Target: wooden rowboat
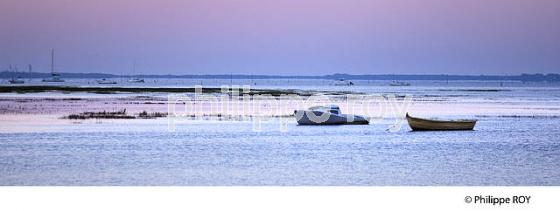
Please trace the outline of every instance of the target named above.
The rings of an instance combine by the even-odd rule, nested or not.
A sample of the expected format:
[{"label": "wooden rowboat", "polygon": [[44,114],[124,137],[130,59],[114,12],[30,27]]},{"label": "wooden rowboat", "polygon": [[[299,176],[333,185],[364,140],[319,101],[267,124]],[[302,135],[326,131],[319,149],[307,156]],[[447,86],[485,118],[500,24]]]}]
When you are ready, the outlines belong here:
[{"label": "wooden rowboat", "polygon": [[477,120],[435,120],[412,117],[407,113],[406,116],[408,123],[412,130],[417,131],[426,131],[447,130],[473,130]]}]

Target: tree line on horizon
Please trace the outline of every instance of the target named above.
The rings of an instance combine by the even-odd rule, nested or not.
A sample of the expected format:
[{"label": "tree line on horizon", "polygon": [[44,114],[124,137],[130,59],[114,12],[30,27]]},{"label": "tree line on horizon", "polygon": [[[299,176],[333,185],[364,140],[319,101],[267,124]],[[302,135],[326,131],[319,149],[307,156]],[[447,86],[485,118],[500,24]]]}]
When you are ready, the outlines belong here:
[{"label": "tree line on horizon", "polygon": [[[109,78],[132,77],[155,78],[184,78],[207,79],[314,79],[337,80],[341,79],[354,80],[445,80],[498,80],[511,81],[534,82],[560,82],[560,74],[551,73],[547,74],[538,73],[534,74],[508,75],[457,75],[431,74],[421,75],[399,74],[371,74],[363,75],[341,74],[335,74],[319,76],[298,76],[258,75],[236,74],[219,74],[213,75],[209,74],[199,75],[174,75],[170,74],[158,75],[119,75],[103,73],[60,73],[62,78]],[[20,72],[4,71],[0,73],[0,78],[7,79],[16,77],[27,78],[46,78],[50,76],[50,73],[32,72]]]}]

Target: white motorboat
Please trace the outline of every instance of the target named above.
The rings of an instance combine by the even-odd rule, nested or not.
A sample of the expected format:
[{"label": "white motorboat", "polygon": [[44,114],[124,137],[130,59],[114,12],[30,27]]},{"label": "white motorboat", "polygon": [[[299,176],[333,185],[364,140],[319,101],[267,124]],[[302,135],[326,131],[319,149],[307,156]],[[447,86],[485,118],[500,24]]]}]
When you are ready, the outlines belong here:
[{"label": "white motorboat", "polygon": [[312,107],[307,110],[295,110],[294,113],[297,121],[299,125],[332,125],[355,124],[369,124],[369,118],[357,115],[347,114],[342,114],[339,107],[335,105],[329,106],[318,106]]}]

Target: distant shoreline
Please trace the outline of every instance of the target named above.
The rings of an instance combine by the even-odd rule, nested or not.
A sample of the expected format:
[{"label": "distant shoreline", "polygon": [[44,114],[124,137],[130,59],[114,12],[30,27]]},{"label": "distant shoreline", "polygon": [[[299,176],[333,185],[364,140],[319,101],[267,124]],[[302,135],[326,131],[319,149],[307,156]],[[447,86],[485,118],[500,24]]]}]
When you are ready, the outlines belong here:
[{"label": "distant shoreline", "polygon": [[[441,74],[415,75],[385,74],[369,75],[334,74],[319,76],[289,76],[267,75],[254,75],[236,74],[226,75],[222,74],[212,75],[130,75],[119,75],[100,73],[60,73],[62,78],[92,78],[96,79],[103,78],[129,78],[133,77],[140,78],[166,78],[189,79],[311,79],[334,80],[340,79],[355,80],[427,80],[450,81],[466,80],[489,81],[511,81],[534,82],[560,82],[560,74],[532,74],[510,75],[445,75]],[[8,79],[16,77],[27,78],[46,78],[50,77],[50,73],[32,72],[12,72],[4,71],[0,73],[0,79]]]},{"label": "distant shoreline", "polygon": [[[91,87],[69,86],[0,86],[0,93],[18,93],[22,94],[27,93],[37,93],[55,91],[70,93],[73,92],[85,92],[99,94],[130,93],[195,93],[196,89],[193,87]],[[239,91],[239,95],[246,95],[244,94],[253,95],[267,95],[276,96],[287,95],[310,96],[319,93],[318,91],[309,91],[290,89],[252,89],[247,93]],[[329,95],[360,94],[359,92],[337,91],[322,91],[321,93]],[[220,88],[209,87],[209,88],[204,87],[201,91],[206,94],[222,93],[222,89]]]}]

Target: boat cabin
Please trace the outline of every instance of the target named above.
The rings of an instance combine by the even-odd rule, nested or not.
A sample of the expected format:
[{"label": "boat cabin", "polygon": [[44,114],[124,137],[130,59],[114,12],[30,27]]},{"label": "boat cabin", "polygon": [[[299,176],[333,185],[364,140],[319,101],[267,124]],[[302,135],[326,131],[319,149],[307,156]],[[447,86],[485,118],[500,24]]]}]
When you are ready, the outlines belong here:
[{"label": "boat cabin", "polygon": [[340,108],[336,105],[331,105],[329,106],[318,106],[310,107],[309,110],[315,111],[319,111],[326,112],[334,114],[341,114]]}]

